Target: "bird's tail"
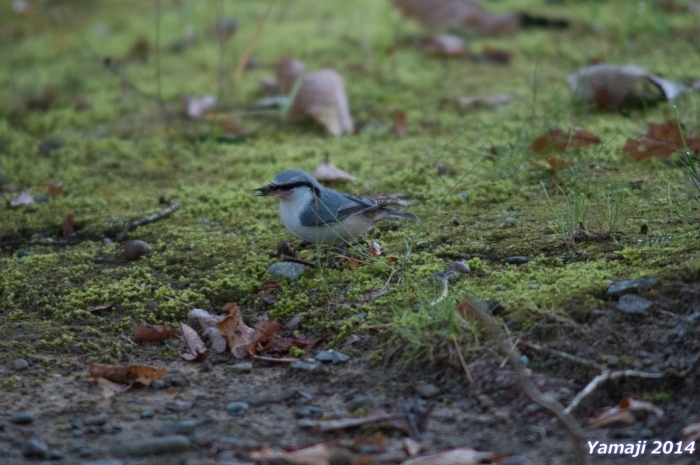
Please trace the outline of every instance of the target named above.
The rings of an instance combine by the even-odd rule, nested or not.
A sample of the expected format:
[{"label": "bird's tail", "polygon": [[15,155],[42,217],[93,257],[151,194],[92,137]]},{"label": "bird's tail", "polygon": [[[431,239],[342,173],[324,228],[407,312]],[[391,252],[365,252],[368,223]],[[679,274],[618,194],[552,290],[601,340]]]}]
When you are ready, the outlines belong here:
[{"label": "bird's tail", "polygon": [[411,219],[420,222],[420,219],[414,215],[409,213],[397,210],[385,210],[387,214],[386,218],[398,218]]}]

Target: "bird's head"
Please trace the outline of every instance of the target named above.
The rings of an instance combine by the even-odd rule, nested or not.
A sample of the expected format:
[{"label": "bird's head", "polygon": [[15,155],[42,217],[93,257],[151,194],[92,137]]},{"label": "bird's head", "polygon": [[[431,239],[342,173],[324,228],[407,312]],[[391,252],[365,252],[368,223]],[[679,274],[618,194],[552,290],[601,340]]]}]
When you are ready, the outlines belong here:
[{"label": "bird's head", "polygon": [[290,200],[295,197],[309,193],[318,196],[320,192],[321,186],[316,179],[306,172],[299,170],[287,170],[276,175],[270,184],[265,186],[255,189],[256,195],[263,196],[276,196],[283,200],[288,199]]}]

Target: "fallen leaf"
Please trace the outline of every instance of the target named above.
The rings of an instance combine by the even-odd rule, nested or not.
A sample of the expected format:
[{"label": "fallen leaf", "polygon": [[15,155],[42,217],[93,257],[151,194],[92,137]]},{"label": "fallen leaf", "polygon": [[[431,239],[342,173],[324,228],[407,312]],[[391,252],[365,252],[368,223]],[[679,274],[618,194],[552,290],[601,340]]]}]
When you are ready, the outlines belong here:
[{"label": "fallen leaf", "polygon": [[72,238],[76,237],[76,233],[74,228],[75,216],[73,213],[70,213],[63,219],[61,227],[64,238]]},{"label": "fallen leaf", "polygon": [[406,113],[403,111],[398,111],[395,115],[392,128],[395,135],[397,139],[401,139],[406,136],[408,131],[408,127],[406,121]]},{"label": "fallen leaf", "polygon": [[633,424],[636,422],[636,418],[632,412],[637,411],[647,411],[662,418],[663,410],[648,402],[640,401],[630,398],[623,398],[618,405],[610,408],[606,410],[596,417],[589,420],[590,427],[604,427],[616,423]]},{"label": "fallen leaf", "polygon": [[62,182],[59,182],[55,183],[50,183],[46,185],[46,194],[51,197],[55,197],[62,194],[63,187],[63,183]]},{"label": "fallen leaf", "polygon": [[240,309],[236,303],[230,303],[223,307],[230,312],[223,320],[215,324],[216,327],[227,341],[230,353],[237,358],[245,358],[248,354],[248,348],[255,337],[255,330],[247,326],[244,322],[240,313]]},{"label": "fallen leaf", "polygon": [[104,378],[113,382],[122,384],[126,384],[130,382],[128,369],[127,367],[104,364],[90,364],[90,377],[97,378]]},{"label": "fallen leaf", "polygon": [[354,125],[350,112],[346,94],[344,80],[336,71],[325,69],[310,73],[304,75],[304,67],[303,63],[284,57],[278,61],[276,68],[277,79],[286,95],[296,87],[297,80],[301,80],[291,103],[290,116],[295,117],[303,115],[309,116],[322,125],[333,135],[337,136],[347,133],[353,133]]},{"label": "fallen leaf", "polygon": [[85,95],[77,95],[74,99],[73,105],[76,112],[85,111],[91,107],[91,102],[89,97]]},{"label": "fallen leaf", "polygon": [[473,308],[472,304],[467,301],[463,302],[456,303],[456,312],[463,318],[468,321],[472,321],[476,320],[477,316],[476,310]]},{"label": "fallen leaf", "polygon": [[10,208],[17,208],[23,206],[31,205],[35,203],[30,191],[25,191],[20,194],[10,201]]},{"label": "fallen leaf", "polygon": [[320,182],[330,182],[353,181],[357,178],[338,168],[326,158],[326,159],[316,166],[313,173],[313,177]]},{"label": "fallen leaf", "polygon": [[256,325],[254,339],[248,346],[248,351],[252,356],[263,352],[269,349],[275,345],[275,337],[277,332],[281,326],[277,321],[269,320],[262,320]]},{"label": "fallen leaf", "polygon": [[447,28],[462,26],[475,29],[479,35],[492,35],[517,30],[521,24],[521,19],[518,13],[511,12],[500,14],[494,14],[488,11],[475,1],[471,0],[393,0],[394,5],[401,10],[404,15],[416,19],[426,27],[433,28],[438,27]]},{"label": "fallen leaf", "polygon": [[356,257],[350,257],[347,262],[346,266],[351,269],[357,268],[359,265],[359,263]]},{"label": "fallen leaf", "polygon": [[[670,120],[665,123],[649,123],[645,136],[640,140],[628,138],[622,151],[630,156],[637,161],[652,157],[666,157],[678,151],[684,150],[683,140],[683,136],[676,122]],[[685,143],[689,150],[695,152],[700,151],[700,137],[690,137],[686,135],[685,139]]]},{"label": "fallen leaf", "polygon": [[512,53],[506,51],[495,49],[489,47],[485,47],[482,52],[482,56],[486,61],[497,64],[502,65],[507,65],[511,63]]},{"label": "fallen leaf", "polygon": [[362,303],[371,301],[388,293],[391,289],[387,287],[384,287],[377,290],[366,293],[359,296],[358,301]]},{"label": "fallen leaf", "polygon": [[676,83],[656,76],[637,66],[629,65],[596,64],[584,67],[569,75],[567,79],[571,89],[578,97],[587,102],[596,105],[601,111],[616,111],[653,105],[661,101],[672,100],[682,93],[688,90],[685,86]]},{"label": "fallen leaf", "polygon": [[457,99],[458,105],[462,107],[495,107],[507,104],[515,97],[510,94],[498,94],[500,95],[486,96],[473,96],[461,97]]},{"label": "fallen leaf", "polygon": [[147,62],[148,58],[151,48],[150,44],[146,36],[139,36],[135,41],[131,48],[130,55],[132,57]]},{"label": "fallen leaf", "polygon": [[180,332],[182,339],[185,344],[185,352],[181,353],[182,358],[189,361],[200,361],[206,358],[206,346],[196,331],[188,325],[184,323],[180,323]]},{"label": "fallen leaf", "polygon": [[185,116],[194,119],[199,119],[203,118],[205,114],[215,108],[217,104],[217,100],[216,97],[210,95],[206,95],[200,98],[192,96],[187,96],[183,98],[182,105],[182,111]]},{"label": "fallen leaf", "polygon": [[452,57],[462,57],[469,54],[465,40],[457,36],[446,34],[436,34],[421,38],[417,46],[420,51],[434,55]]},{"label": "fallen leaf", "polygon": [[312,428],[322,432],[332,431],[353,428],[369,424],[399,419],[404,417],[404,414],[394,413],[389,413],[381,410],[362,417],[352,417],[333,420],[320,421],[310,420],[300,420],[297,425],[303,428]]},{"label": "fallen leaf", "polygon": [[328,465],[333,451],[337,446],[333,443],[321,443],[312,446],[296,450],[297,451],[287,452],[266,446],[260,449],[250,452],[249,456],[251,460],[260,461],[276,461],[281,460],[292,465]]},{"label": "fallen leaf", "polygon": [[145,342],[166,340],[177,334],[177,330],[168,325],[158,325],[148,326],[144,324],[140,324],[135,328],[132,340],[135,342]]},{"label": "fallen leaf", "polygon": [[109,308],[113,307],[114,304],[100,304],[102,305],[97,305],[92,307],[87,310],[90,312],[97,312],[109,309]]},{"label": "fallen leaf", "polygon": [[582,128],[574,128],[569,132],[565,132],[561,129],[557,127],[553,127],[546,133],[536,138],[531,145],[531,151],[535,153],[542,152],[546,153],[553,152],[564,152],[570,149],[576,149],[598,144],[602,142],[598,136]]},{"label": "fallen leaf", "polygon": [[369,248],[369,253],[374,257],[376,257],[381,256],[384,250],[376,241],[373,241]]},{"label": "fallen leaf", "polygon": [[102,395],[104,399],[108,399],[118,394],[126,391],[130,389],[132,385],[130,384],[122,384],[116,383],[105,378],[99,377],[96,380],[102,391]]},{"label": "fallen leaf", "polygon": [[188,314],[188,321],[196,320],[202,328],[205,335],[212,341],[212,350],[218,353],[221,353],[225,351],[227,347],[227,341],[216,326],[220,322],[224,319],[224,316],[213,315],[202,309],[192,309]]},{"label": "fallen leaf", "polygon": [[546,160],[552,170],[556,170],[565,168],[568,164],[568,162],[567,161],[560,158],[554,157],[548,157]]},{"label": "fallen leaf", "polygon": [[428,456],[413,458],[403,462],[401,465],[477,465],[482,464],[484,460],[489,460],[495,457],[494,453],[477,451],[468,447],[464,447]]},{"label": "fallen leaf", "polygon": [[135,377],[134,383],[140,383],[146,386],[150,385],[153,380],[161,380],[165,378],[167,374],[167,368],[157,369],[149,366],[141,365],[132,365],[127,368],[130,377]]}]

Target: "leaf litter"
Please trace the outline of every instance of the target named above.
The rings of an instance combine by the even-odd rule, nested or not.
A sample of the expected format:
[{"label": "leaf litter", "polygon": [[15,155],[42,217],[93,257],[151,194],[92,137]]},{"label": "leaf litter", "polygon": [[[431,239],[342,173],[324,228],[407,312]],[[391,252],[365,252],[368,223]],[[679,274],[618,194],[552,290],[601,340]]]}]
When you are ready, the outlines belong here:
[{"label": "leaf litter", "polygon": [[649,123],[645,136],[641,139],[628,138],[623,148],[623,152],[631,156],[636,162],[651,157],[666,157],[674,153],[685,149],[686,145],[691,152],[700,152],[700,137],[693,137],[685,136],[681,133],[681,129],[676,122],[670,120],[664,123]]}]

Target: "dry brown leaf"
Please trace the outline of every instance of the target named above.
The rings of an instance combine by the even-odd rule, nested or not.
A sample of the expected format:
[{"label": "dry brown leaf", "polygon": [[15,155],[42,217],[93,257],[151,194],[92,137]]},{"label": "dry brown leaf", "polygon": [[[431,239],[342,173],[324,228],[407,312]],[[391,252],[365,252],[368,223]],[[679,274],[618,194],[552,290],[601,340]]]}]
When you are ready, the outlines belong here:
[{"label": "dry brown leaf", "polygon": [[353,268],[357,268],[359,265],[359,263],[356,257],[350,257],[347,262],[347,267],[353,269]]},{"label": "dry brown leaf", "polygon": [[30,191],[26,191],[21,193],[10,201],[10,208],[17,208],[23,206],[31,205],[35,203]]},{"label": "dry brown leaf", "polygon": [[348,173],[338,168],[326,158],[326,159],[317,165],[313,173],[313,177],[320,182],[331,182],[354,181],[356,178]]},{"label": "dry brown leaf", "polygon": [[565,132],[561,129],[557,127],[553,127],[546,133],[536,138],[531,145],[531,151],[535,153],[541,152],[545,153],[554,152],[562,153],[570,149],[576,149],[598,144],[602,142],[598,136],[582,128],[574,128],[569,132]]},{"label": "dry brown leaf", "polygon": [[132,340],[135,342],[140,342],[159,341],[168,339],[177,334],[177,330],[168,325],[160,325],[148,326],[144,324],[140,324],[135,328]]},{"label": "dry brown leaf", "polygon": [[167,368],[157,369],[149,366],[141,365],[132,365],[127,368],[130,377],[135,377],[134,382],[144,384],[142,385],[149,386],[153,380],[161,380],[165,378],[167,374]]},{"label": "dry brown leaf", "polygon": [[458,105],[462,107],[495,107],[507,104],[515,97],[510,94],[498,94],[500,95],[486,96],[473,96],[461,97],[457,99]]},{"label": "dry brown leaf", "polygon": [[100,304],[102,305],[97,305],[92,307],[87,310],[90,312],[97,312],[101,311],[106,310],[114,306],[114,304]]},{"label": "dry brown leaf", "polygon": [[186,324],[180,322],[180,333],[185,345],[186,351],[180,354],[182,358],[189,361],[200,361],[206,358],[206,346],[198,334],[193,328]]},{"label": "dry brown leaf", "polygon": [[218,353],[221,353],[225,351],[227,347],[227,341],[216,326],[220,322],[224,319],[224,316],[214,315],[202,309],[192,309],[188,314],[188,321],[196,320],[202,328],[205,335],[212,341],[212,350]]},{"label": "dry brown leaf", "polygon": [[89,376],[95,378],[104,378],[113,382],[122,384],[126,384],[130,382],[128,369],[127,367],[104,364],[90,364],[90,372]]},{"label": "dry brown leaf", "polygon": [[596,417],[589,420],[590,427],[603,427],[617,423],[634,424],[636,419],[632,412],[637,411],[646,411],[660,417],[664,416],[663,410],[648,402],[640,401],[630,398],[623,398],[618,405],[608,409]]},{"label": "dry brown leaf", "polygon": [[281,451],[267,446],[255,451],[252,451],[249,456],[251,460],[262,461],[282,460],[287,463],[294,465],[329,465],[331,454],[337,446],[333,443],[321,443],[309,447],[290,452]]},{"label": "dry brown leaf", "polygon": [[395,135],[397,139],[401,139],[401,138],[405,137],[408,132],[408,127],[406,121],[406,113],[403,111],[398,111],[395,115],[392,128]]},{"label": "dry brown leaf", "polygon": [[252,355],[256,355],[272,348],[275,344],[275,337],[277,332],[281,326],[277,321],[269,320],[263,320],[256,324],[254,340],[248,345],[248,352]]},{"label": "dry brown leaf", "polygon": [[418,49],[423,52],[438,56],[457,57],[463,57],[469,55],[465,40],[457,36],[446,34],[435,34],[421,38],[418,44]]},{"label": "dry brown leaf", "polygon": [[102,391],[102,395],[104,399],[108,399],[118,394],[126,391],[131,388],[132,384],[122,384],[116,383],[105,378],[100,377],[96,380]]},{"label": "dry brown leaf", "polygon": [[[684,150],[683,140],[683,136],[676,122],[670,120],[665,123],[649,123],[645,137],[639,140],[628,138],[622,151],[630,156],[637,161],[652,157],[666,157],[678,151]],[[700,138],[685,136],[685,142],[689,150],[695,152],[700,151]]]},{"label": "dry brown leaf", "polygon": [[394,420],[404,418],[404,414],[392,413],[388,413],[382,410],[380,410],[363,417],[353,417],[334,420],[319,421],[311,420],[299,420],[298,426],[306,428],[312,428],[323,432],[339,430],[353,428],[369,424]]},{"label": "dry brown leaf", "polygon": [[61,227],[64,238],[72,238],[76,236],[76,233],[74,228],[75,216],[73,213],[70,213],[63,219]]},{"label": "dry brown leaf", "polygon": [[548,157],[546,160],[552,170],[556,170],[565,168],[568,164],[569,163],[565,160],[560,158],[554,157]]},{"label": "dry brown leaf", "polygon": [[230,312],[223,320],[215,324],[216,327],[228,343],[229,350],[233,356],[240,359],[248,356],[248,347],[255,338],[255,330],[247,326],[242,319],[238,305],[234,303],[230,303],[223,307]]},{"label": "dry brown leaf", "polygon": [[304,63],[285,57],[278,59],[275,70],[277,79],[282,89],[283,93],[288,94],[294,89],[297,80],[301,79],[294,100],[291,105],[290,116],[297,117],[304,115],[309,116],[324,126],[331,134],[338,136],[347,133],[353,133],[354,125],[350,112],[343,78],[335,71],[326,69],[306,74],[304,72]]},{"label": "dry brown leaf", "polygon": [[596,105],[601,111],[615,111],[652,105],[664,100],[672,100],[688,89],[683,86],[656,76],[637,66],[629,65],[596,64],[584,67],[569,75],[567,79],[571,89],[578,97],[587,102]]},{"label": "dry brown leaf", "polygon": [[489,47],[485,47],[482,53],[483,58],[487,61],[493,63],[501,65],[507,65],[511,63],[512,53],[502,50],[494,49]]},{"label": "dry brown leaf", "polygon": [[46,194],[51,197],[55,197],[61,194],[62,194],[63,188],[63,184],[62,182],[58,182],[56,183],[50,183],[46,185]]},{"label": "dry brown leaf", "polygon": [[463,318],[468,321],[472,321],[476,319],[477,314],[470,302],[466,301],[464,302],[460,302],[456,304],[456,310],[459,315]]},{"label": "dry brown leaf", "polygon": [[475,29],[477,33],[484,35],[492,35],[517,30],[521,24],[520,14],[514,13],[506,13],[498,15],[491,13],[474,0],[393,0],[394,5],[401,10],[404,15],[415,19],[430,28],[440,27],[447,28],[462,26]]},{"label": "dry brown leaf", "polygon": [[403,462],[401,465],[477,465],[482,464],[484,460],[488,460],[494,458],[495,454],[488,452],[477,451],[468,447],[464,447],[428,456],[413,458]]}]

